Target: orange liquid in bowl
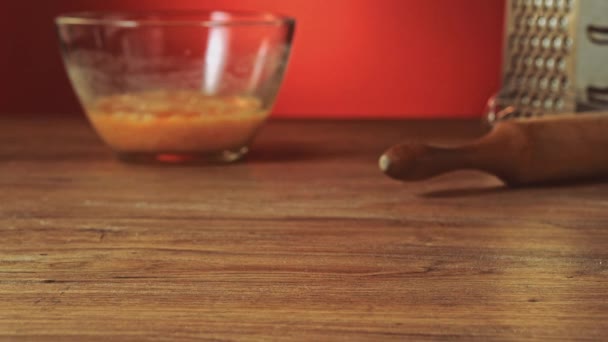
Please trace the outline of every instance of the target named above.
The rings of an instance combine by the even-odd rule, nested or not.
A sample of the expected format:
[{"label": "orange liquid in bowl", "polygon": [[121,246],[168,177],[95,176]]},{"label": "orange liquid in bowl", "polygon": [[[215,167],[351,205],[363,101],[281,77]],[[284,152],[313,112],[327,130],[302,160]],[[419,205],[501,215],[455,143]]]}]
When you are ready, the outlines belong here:
[{"label": "orange liquid in bowl", "polygon": [[268,110],[263,108],[260,100],[254,97],[236,96],[209,96],[193,91],[152,91],[146,92],[109,96],[101,98],[86,108],[89,117],[95,129],[106,143],[118,152],[139,153],[207,153],[246,147],[268,115]]}]

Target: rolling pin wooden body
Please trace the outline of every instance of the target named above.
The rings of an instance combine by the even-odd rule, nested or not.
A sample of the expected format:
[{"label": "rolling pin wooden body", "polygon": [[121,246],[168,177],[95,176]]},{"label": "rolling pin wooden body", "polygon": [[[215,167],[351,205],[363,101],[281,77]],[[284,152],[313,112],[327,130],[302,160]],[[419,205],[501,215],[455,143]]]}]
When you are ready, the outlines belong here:
[{"label": "rolling pin wooden body", "polygon": [[379,161],[380,167],[388,176],[399,180],[412,181],[426,179],[443,173],[460,169],[475,169],[493,174],[509,185],[523,185],[536,183],[555,182],[603,177],[608,177],[608,112],[597,114],[567,115],[551,118],[547,117],[531,119],[506,121],[496,124],[488,134],[469,144],[453,148],[442,148],[413,143],[405,143],[393,146],[384,153]]}]

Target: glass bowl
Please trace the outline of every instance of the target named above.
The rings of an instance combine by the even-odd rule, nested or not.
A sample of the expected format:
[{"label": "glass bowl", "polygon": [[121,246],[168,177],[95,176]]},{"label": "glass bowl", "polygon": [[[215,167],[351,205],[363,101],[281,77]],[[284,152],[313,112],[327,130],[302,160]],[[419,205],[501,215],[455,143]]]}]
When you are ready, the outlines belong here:
[{"label": "glass bowl", "polygon": [[197,160],[231,162],[240,159],[246,152],[257,131],[267,118],[278,92],[288,60],[295,27],[294,19],[276,14],[232,11],[164,11],[138,13],[116,12],[94,12],[67,14],[57,17],[56,21],[63,59],[71,83],[92,125],[105,143],[123,160],[132,161],[150,160],[172,162]]}]

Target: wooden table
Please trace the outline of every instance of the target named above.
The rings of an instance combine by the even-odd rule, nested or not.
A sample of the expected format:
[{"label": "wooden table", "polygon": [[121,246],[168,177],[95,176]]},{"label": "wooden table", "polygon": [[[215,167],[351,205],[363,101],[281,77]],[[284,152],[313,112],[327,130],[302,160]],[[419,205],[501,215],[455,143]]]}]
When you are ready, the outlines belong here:
[{"label": "wooden table", "polygon": [[482,134],[482,128],[472,122],[439,121],[419,122],[273,122],[264,129],[247,162],[223,167],[127,165],[114,160],[83,119],[40,116],[0,119],[0,339],[38,341],[172,340],[176,341],[283,340],[503,340],[604,340],[608,338],[608,183],[599,183],[507,190],[495,178],[475,172],[458,172],[421,183],[402,184],[384,177],[377,168],[376,158],[389,145],[405,138],[451,143]]}]

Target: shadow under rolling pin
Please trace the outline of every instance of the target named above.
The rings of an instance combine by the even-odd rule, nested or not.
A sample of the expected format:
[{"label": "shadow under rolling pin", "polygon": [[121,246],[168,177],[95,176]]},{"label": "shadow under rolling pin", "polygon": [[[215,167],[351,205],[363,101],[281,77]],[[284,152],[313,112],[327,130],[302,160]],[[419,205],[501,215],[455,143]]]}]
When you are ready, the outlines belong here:
[{"label": "shadow under rolling pin", "polygon": [[405,143],[396,145],[388,149],[380,158],[379,165],[382,171],[392,178],[405,181],[417,181],[455,170],[468,169],[480,170],[495,175],[508,185],[515,186],[539,183],[557,182],[608,177],[608,112],[588,114],[569,114],[521,120],[510,120],[498,122],[488,134],[471,143],[453,148],[443,148],[414,143]]}]

